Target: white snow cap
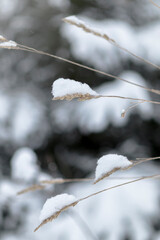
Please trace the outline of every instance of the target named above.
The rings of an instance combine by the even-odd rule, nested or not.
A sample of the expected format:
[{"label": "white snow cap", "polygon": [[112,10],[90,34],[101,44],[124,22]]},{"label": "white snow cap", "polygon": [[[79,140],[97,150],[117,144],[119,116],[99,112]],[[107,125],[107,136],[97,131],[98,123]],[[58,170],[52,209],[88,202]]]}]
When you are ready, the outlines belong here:
[{"label": "white snow cap", "polygon": [[99,180],[108,175],[109,176],[111,171],[113,171],[115,169],[122,169],[130,166],[131,164],[132,166],[132,162],[130,162],[127,158],[127,157],[121,155],[113,154],[103,155],[97,162],[97,165],[95,175],[95,182],[99,181]]},{"label": "white snow cap", "polygon": [[52,197],[46,200],[46,201],[41,211],[39,219],[40,219],[40,222],[42,222],[46,219],[50,217],[63,208],[75,202],[76,202],[76,200],[75,196],[64,193],[65,194],[61,194],[54,197]]},{"label": "white snow cap", "polygon": [[25,181],[31,181],[37,177],[38,177],[39,172],[39,168],[37,164],[37,157],[35,153],[32,149],[28,148],[20,148],[20,149],[16,151],[11,160],[12,177],[15,179],[17,179]]},{"label": "white snow cap", "polygon": [[97,93],[90,88],[88,84],[79,82],[74,80],[68,79],[60,78],[55,81],[54,82],[52,88],[52,93],[55,98],[58,97],[62,97],[66,95],[79,94],[83,94],[98,95]]},{"label": "white snow cap", "polygon": [[17,46],[17,43],[13,41],[6,41],[1,43],[0,44],[0,48],[13,48]]}]

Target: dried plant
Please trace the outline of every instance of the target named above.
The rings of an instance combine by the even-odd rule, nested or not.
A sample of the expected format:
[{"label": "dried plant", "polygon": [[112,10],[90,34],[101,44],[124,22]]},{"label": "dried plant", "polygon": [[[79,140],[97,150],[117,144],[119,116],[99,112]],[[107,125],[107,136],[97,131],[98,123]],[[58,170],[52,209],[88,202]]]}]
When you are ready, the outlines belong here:
[{"label": "dried plant", "polygon": [[[109,77],[123,81],[127,83],[141,88],[147,91],[160,95],[160,90],[145,87],[145,86],[141,85],[120,77],[95,69],[67,59],[62,57],[51,54],[41,51],[35,49],[27,46],[22,45],[10,40],[8,40],[4,37],[0,35],[0,48],[19,50],[40,54],[54,58],[77,66]],[[102,176],[102,177],[95,181],[91,178],[85,179],[55,179],[42,181],[38,184],[29,187],[19,192],[18,191],[18,195],[26,193],[32,191],[44,189],[49,184],[60,184],[68,182],[94,181],[94,184],[100,181],[109,177],[110,175],[119,170],[127,170],[141,163],[146,162],[151,160],[160,159],[160,157],[155,157],[151,158],[146,158],[142,159],[140,158],[135,161],[131,161],[130,165],[126,167],[116,167]],[[139,60],[152,66],[160,70],[160,66],[157,65],[133,53],[127,49],[119,45],[115,40],[111,38],[105,33],[89,26],[82,21],[74,17],[69,17],[62,20],[64,21],[82,29],[82,30],[86,32],[102,38],[106,40],[111,44],[126,52]],[[157,175],[143,176],[138,178],[136,177],[131,177],[135,179],[123,183],[106,188],[88,195],[62,207],[49,217],[43,220],[40,224],[35,230],[36,231],[41,227],[47,223],[50,222],[56,218],[64,211],[71,207],[75,206],[80,202],[97,195],[104,192],[126,185],[148,179],[154,179],[160,178],[160,174],[155,174]],[[131,109],[138,105],[143,103],[147,103],[160,104],[160,102],[158,101],[127,97],[123,96],[108,95],[104,95],[96,94],[98,95],[85,94],[77,93],[71,94],[66,94],[62,96],[54,97],[53,100],[71,100],[75,98],[81,101],[100,98],[116,98],[135,101],[137,102],[130,106],[126,110],[122,110],[121,116],[124,117],[127,112]],[[156,3],[151,0],[149,1],[157,7],[160,8]],[[122,177],[121,179],[126,179]]]},{"label": "dried plant", "polygon": [[125,52],[129,53],[131,55],[139,60],[140,60],[159,69],[160,69],[160,66],[157,65],[139,56],[138,56],[127,49],[119,45],[115,40],[111,38],[104,32],[100,30],[90,26],[84,22],[80,20],[76,17],[75,16],[71,16],[71,17],[64,18],[63,21],[70,24],[82,29],[82,30],[86,32],[94,35],[104,39],[108,41],[108,42],[116,47],[117,47]]},{"label": "dried plant", "polygon": [[159,8],[160,8],[160,6],[153,1],[151,0],[149,0],[153,5]]},{"label": "dried plant", "polygon": [[138,178],[134,180],[130,181],[120,184],[112,186],[113,187],[106,188],[91,194],[79,199],[72,203],[62,208],[51,216],[45,219],[40,225],[35,228],[34,232],[35,232],[44,225],[47,224],[47,223],[52,221],[58,217],[61,213],[71,207],[73,207],[77,205],[78,203],[83,201],[87,199],[97,195],[104,192],[117,188],[122,187],[122,186],[137,182],[148,179],[160,178],[160,174],[155,174],[157,175],[154,175]]}]

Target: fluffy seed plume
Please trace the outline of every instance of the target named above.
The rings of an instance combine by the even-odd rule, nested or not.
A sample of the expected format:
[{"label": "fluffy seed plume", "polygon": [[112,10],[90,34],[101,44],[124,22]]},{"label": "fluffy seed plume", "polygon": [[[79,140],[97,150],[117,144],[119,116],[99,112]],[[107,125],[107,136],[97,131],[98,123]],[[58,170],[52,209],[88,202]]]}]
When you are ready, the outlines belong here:
[{"label": "fluffy seed plume", "polygon": [[78,202],[75,196],[67,194],[61,194],[54,197],[47,199],[47,200],[44,205],[41,211],[40,218],[40,220],[41,224],[33,231],[36,231],[45,224],[52,221],[53,220],[59,216],[61,212],[65,211],[66,210],[72,206],[74,207]]},{"label": "fluffy seed plume", "polygon": [[96,92],[91,89],[86,83],[82,83],[74,80],[68,79],[59,78],[53,83],[52,90],[53,100],[71,100],[75,98],[76,98],[81,101],[86,100],[92,99],[94,98],[98,98],[99,96]]},{"label": "fluffy seed plume", "polygon": [[109,155],[105,155],[102,157],[97,161],[97,165],[95,175],[95,179],[94,184],[95,184],[100,181],[109,176],[113,173],[121,169],[121,170],[125,170],[130,168],[131,166],[132,168],[133,163],[127,159],[127,157],[121,155],[113,154],[107,154]]}]

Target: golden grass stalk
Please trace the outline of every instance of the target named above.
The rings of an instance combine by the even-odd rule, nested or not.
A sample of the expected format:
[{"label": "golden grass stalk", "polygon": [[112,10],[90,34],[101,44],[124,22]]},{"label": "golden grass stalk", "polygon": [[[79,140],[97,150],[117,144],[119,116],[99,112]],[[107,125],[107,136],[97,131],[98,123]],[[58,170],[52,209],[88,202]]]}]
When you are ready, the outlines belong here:
[{"label": "golden grass stalk", "polygon": [[130,161],[132,164],[126,167],[118,167],[114,168],[109,172],[108,172],[101,177],[95,181],[94,180],[94,184],[95,184],[101,181],[102,180],[103,180],[108,177],[115,172],[119,170],[123,170],[122,171],[131,169],[133,167],[139,164],[152,160],[160,159],[160,157],[154,157],[156,158],[152,157],[154,158],[145,158],[139,159],[136,161],[132,161],[132,160]]},{"label": "golden grass stalk", "polygon": [[144,180],[158,178],[160,177],[160,174],[156,174],[158,175],[145,176],[145,177],[138,178],[134,180],[123,183],[107,188],[101,190],[93,193],[77,200],[71,204],[67,205],[66,206],[62,208],[50,217],[44,220],[39,226],[35,228],[34,232],[35,232],[44,225],[48,223],[49,222],[53,221],[55,219],[64,211],[71,207],[74,207],[75,206],[80,202],[97,195],[104,192],[117,188],[122,187],[122,186],[137,182]]},{"label": "golden grass stalk", "polygon": [[127,108],[122,110],[121,115],[122,119],[123,118],[125,117],[127,112],[132,109],[141,104],[145,102],[143,101],[139,102],[133,104]]},{"label": "golden grass stalk", "polygon": [[84,22],[80,20],[76,17],[66,17],[68,18],[64,18],[63,21],[70,24],[82,29],[82,30],[86,32],[94,35],[104,39],[108,41],[109,43],[118,48],[131,55],[139,60],[140,60],[150,65],[155,67],[156,68],[160,69],[160,66],[157,65],[133,53],[127,49],[119,45],[115,40],[111,38],[105,33],[101,32],[97,29],[91,27]]},{"label": "golden grass stalk", "polygon": [[45,188],[45,186],[43,185],[35,184],[33,185],[18,192],[17,195],[19,195],[33,191],[37,190],[41,190]]},{"label": "golden grass stalk", "polygon": [[160,5],[156,4],[154,1],[150,0],[149,0],[152,4],[158,8],[160,8]]},{"label": "golden grass stalk", "polygon": [[[110,74],[87,66],[70,60],[56,55],[50,54],[46,52],[38,50],[35,49],[27,46],[16,43],[17,45],[16,47],[12,48],[12,49],[25,51],[30,52],[47,56],[63,61],[76,66],[86,69],[90,71],[95,72],[97,73],[111,78],[120,80],[127,83],[144,89],[150,92],[160,95],[160,90],[159,90],[148,88],[144,86],[133,82],[125,79],[121,77]],[[10,49],[9,47],[8,49]]]},{"label": "golden grass stalk", "polygon": [[[69,179],[55,178],[57,179],[46,180],[40,181],[40,184],[36,184],[22,190],[17,193],[17,195],[19,195],[27,193],[31,191],[39,190],[44,189],[45,189],[46,185],[55,184],[71,183],[78,182],[87,182],[92,181],[95,179],[93,178],[81,178]],[[135,166],[137,165],[148,161],[160,159],[160,157],[154,157],[150,158],[136,158],[137,161],[135,161],[131,160],[132,164],[132,165],[129,166],[130,168]],[[129,177],[112,177],[109,179],[134,179],[138,177],[136,176],[131,176],[133,177],[127,176]],[[114,171],[112,172],[110,172],[110,174],[102,178],[101,180],[105,179],[111,175],[113,173],[119,170],[119,169],[114,169]],[[128,170],[129,168],[125,168],[127,169],[120,169],[122,170]],[[142,177],[146,177],[148,176],[144,176]]]},{"label": "golden grass stalk", "polygon": [[57,218],[61,213],[62,212],[66,210],[71,207],[73,207],[79,202],[77,201],[76,201],[68,205],[66,205],[66,206],[62,208],[58,211],[52,215],[52,216],[47,218],[43,221],[42,222],[40,225],[35,228],[34,232],[35,232],[41,227],[49,222],[50,222]]},{"label": "golden grass stalk", "polygon": [[75,94],[69,94],[62,96],[53,98],[53,100],[70,100],[68,101],[75,99],[73,98],[77,98],[79,101],[92,100],[90,99],[105,98],[117,98],[125,100],[128,100],[141,101],[136,104],[137,106],[138,104],[143,102],[144,104],[144,102],[156,104],[160,104],[160,102],[159,101],[155,101],[149,100],[138,98],[127,97],[115,95],[93,95],[87,94],[77,93]]}]

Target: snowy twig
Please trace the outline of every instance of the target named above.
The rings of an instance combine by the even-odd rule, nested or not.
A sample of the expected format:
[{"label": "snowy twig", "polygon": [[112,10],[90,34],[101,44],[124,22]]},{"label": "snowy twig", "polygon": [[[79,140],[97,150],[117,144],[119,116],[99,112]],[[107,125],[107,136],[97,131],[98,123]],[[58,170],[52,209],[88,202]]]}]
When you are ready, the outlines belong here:
[{"label": "snowy twig", "polygon": [[117,98],[127,100],[131,100],[138,101],[137,105],[138,104],[144,102],[156,104],[160,104],[160,102],[157,101],[147,100],[139,98],[126,97],[122,96],[112,95],[101,95],[91,89],[89,85],[84,83],[85,84],[74,80],[61,78],[54,81],[52,88],[53,100],[71,100],[75,98],[76,98],[80,101],[82,101],[100,98]]},{"label": "snowy twig", "polygon": [[159,5],[154,2],[155,1],[149,0],[153,5],[159,8],[160,8],[160,5]]},{"label": "snowy twig", "polygon": [[[81,178],[69,179],[55,178],[57,179],[46,180],[40,181],[40,184],[33,185],[18,192],[17,195],[19,195],[30,192],[30,191],[41,190],[46,188],[46,185],[55,184],[73,183],[80,182],[87,182],[92,181],[95,179],[93,178]],[[122,170],[128,170],[133,167],[137,165],[148,161],[160,159],[160,157],[154,157],[150,158],[137,158],[137,161],[130,160],[131,163],[132,161],[132,165],[128,166],[130,167]],[[134,179],[138,177],[136,176],[131,176],[133,177],[127,176],[123,177],[119,176],[120,177],[110,177],[109,179]],[[113,172],[110,172],[110,174],[104,178],[102,179],[107,179],[107,177],[111,175],[112,173],[118,171],[115,168]],[[148,177],[146,176],[140,176],[143,177]]]},{"label": "snowy twig", "polygon": [[[92,197],[104,192],[117,188],[121,187],[122,186],[137,182],[144,180],[156,178],[159,178],[160,176],[160,174],[155,174],[157,175],[154,175],[138,178],[134,180],[123,183],[107,188],[101,190],[93,193],[77,200],[76,200],[69,204],[67,204],[63,207],[62,207],[57,211],[53,213],[50,217],[48,217],[42,221],[40,225],[37,227],[36,228],[34,231],[36,231],[41,227],[47,223],[50,222],[59,216],[61,213],[62,212],[68,209],[68,208],[76,206],[78,203]],[[56,206],[53,206],[54,209],[56,209]],[[57,197],[60,196],[59,194]],[[59,206],[59,201],[58,204]],[[52,208],[51,209],[52,211]],[[43,212],[43,209],[42,210]]]},{"label": "snowy twig", "polygon": [[98,29],[91,27],[84,22],[79,19],[75,16],[71,16],[64,18],[63,21],[73,25],[80,28],[84,31],[88,33],[90,33],[94,35],[104,39],[106,40],[113,45],[117,47],[125,52],[129,53],[129,54],[138,59],[142,61],[159,69],[160,69],[160,66],[157,65],[139,56],[138,56],[127,49],[119,45],[115,40],[111,38],[104,32]]},{"label": "snowy twig", "polygon": [[117,76],[101,71],[87,66],[73,61],[67,59],[59,56],[47,53],[43,51],[37,50],[33,48],[23,45],[16,43],[17,44],[16,47],[12,48],[12,49],[25,51],[30,52],[47,56],[63,61],[76,66],[86,69],[90,71],[95,72],[102,75],[107,76],[111,78],[117,79],[127,83],[144,89],[150,92],[152,92],[156,94],[160,95],[160,90],[152,89],[151,89],[139,84],[137,84],[133,82]]}]

